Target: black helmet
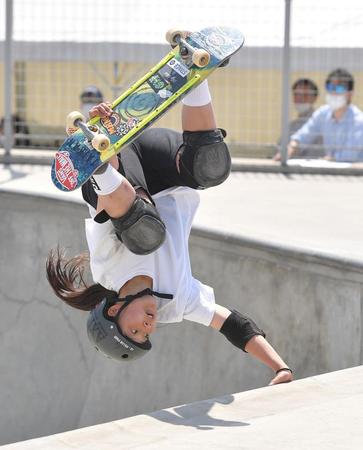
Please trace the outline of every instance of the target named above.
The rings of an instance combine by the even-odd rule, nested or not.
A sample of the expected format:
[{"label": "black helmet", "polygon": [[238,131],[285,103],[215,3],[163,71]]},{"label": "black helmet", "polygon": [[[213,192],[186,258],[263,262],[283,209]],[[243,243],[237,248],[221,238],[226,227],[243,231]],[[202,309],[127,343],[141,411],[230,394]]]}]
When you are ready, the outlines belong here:
[{"label": "black helmet", "polygon": [[102,102],[103,100],[103,95],[101,91],[95,86],[91,85],[88,85],[81,94],[80,97],[82,103],[95,103]]},{"label": "black helmet", "polygon": [[[87,323],[87,331],[88,337],[92,344],[107,357],[120,361],[128,361],[135,360],[143,356],[150,350],[152,346],[149,339],[142,343],[136,342],[123,334],[117,322],[121,312],[134,300],[145,295],[155,295],[161,298],[173,299],[173,296],[168,294],[162,294],[155,292],[150,289],[146,289],[138,293],[121,298],[116,297],[112,298],[104,298],[90,313]],[[124,305],[120,308],[115,317],[108,316],[108,310],[111,306],[121,301],[125,301]]]}]

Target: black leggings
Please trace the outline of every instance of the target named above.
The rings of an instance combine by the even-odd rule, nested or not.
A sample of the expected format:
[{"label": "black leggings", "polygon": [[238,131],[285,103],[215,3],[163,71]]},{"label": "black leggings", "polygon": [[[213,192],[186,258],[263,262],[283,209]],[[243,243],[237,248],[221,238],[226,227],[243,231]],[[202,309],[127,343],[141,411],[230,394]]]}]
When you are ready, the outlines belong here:
[{"label": "black leggings", "polygon": [[[119,163],[119,171],[130,183],[135,189],[141,188],[150,196],[168,188],[176,186],[188,186],[189,182],[183,179],[177,170],[176,165],[176,155],[183,142],[182,134],[168,129],[156,128],[152,128],[147,130],[137,139],[118,154]],[[82,194],[85,201],[95,208],[97,207],[97,196],[89,179],[82,187]]]}]

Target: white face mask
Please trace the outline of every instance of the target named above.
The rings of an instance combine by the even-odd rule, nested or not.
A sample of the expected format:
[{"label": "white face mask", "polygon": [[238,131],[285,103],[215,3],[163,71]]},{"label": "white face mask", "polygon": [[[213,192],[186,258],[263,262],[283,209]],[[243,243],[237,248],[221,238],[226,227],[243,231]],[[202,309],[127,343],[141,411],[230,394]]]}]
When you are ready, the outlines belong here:
[{"label": "white face mask", "polygon": [[331,94],[327,94],[326,97],[326,102],[330,107],[333,111],[335,111],[347,105],[347,100],[344,94],[334,94],[336,95]]},{"label": "white face mask", "polygon": [[307,112],[311,109],[311,104],[309,103],[295,103],[294,106],[298,114],[303,114]]}]

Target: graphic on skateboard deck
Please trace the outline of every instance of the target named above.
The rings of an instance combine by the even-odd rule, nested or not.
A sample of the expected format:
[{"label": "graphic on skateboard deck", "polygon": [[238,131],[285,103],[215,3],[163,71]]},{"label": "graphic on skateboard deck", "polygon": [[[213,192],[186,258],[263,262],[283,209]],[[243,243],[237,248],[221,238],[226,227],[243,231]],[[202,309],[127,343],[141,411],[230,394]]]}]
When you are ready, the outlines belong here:
[{"label": "graphic on skateboard deck", "polygon": [[167,40],[175,48],[145,75],[112,103],[113,112],[110,117],[102,118],[96,117],[85,123],[82,115],[75,111],[67,117],[67,127],[72,133],[64,142],[55,155],[51,171],[52,181],[57,188],[63,191],[72,191],[83,185],[100,166],[133,140],[166,112],[170,108],[212,73],[217,67],[226,65],[230,57],[242,47],[245,39],[239,30],[227,27],[209,27],[198,32],[190,33],[172,30],[167,33]]}]

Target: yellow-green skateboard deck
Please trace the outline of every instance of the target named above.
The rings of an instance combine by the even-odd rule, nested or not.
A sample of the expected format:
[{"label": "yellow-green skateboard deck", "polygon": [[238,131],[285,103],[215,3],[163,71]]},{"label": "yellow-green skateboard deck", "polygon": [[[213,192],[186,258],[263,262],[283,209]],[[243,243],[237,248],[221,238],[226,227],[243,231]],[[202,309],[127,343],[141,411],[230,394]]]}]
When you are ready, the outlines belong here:
[{"label": "yellow-green skateboard deck", "polygon": [[[87,125],[96,125],[102,134],[108,136],[111,145],[106,151],[100,152],[93,148],[90,142],[80,129],[66,139],[56,154],[52,166],[51,172],[52,180],[56,187],[63,191],[72,191],[83,185],[100,166],[133,140],[199,84],[242,47],[244,40],[243,36],[239,30],[227,27],[210,27],[191,34],[185,38],[186,45],[178,45],[144,76],[112,103],[113,114],[106,118],[93,118]],[[201,49],[206,50],[210,57],[208,64],[204,67],[199,67],[193,63],[191,56],[184,56],[187,48]]]}]

